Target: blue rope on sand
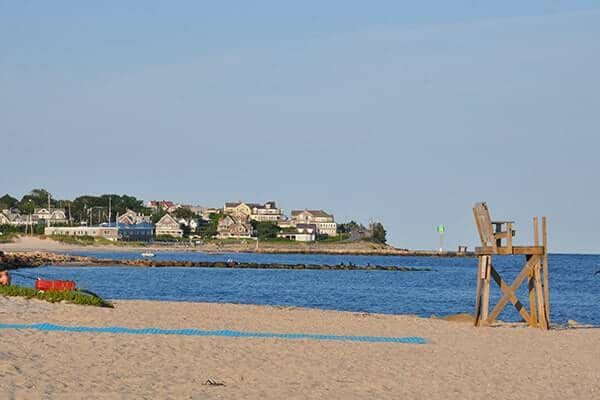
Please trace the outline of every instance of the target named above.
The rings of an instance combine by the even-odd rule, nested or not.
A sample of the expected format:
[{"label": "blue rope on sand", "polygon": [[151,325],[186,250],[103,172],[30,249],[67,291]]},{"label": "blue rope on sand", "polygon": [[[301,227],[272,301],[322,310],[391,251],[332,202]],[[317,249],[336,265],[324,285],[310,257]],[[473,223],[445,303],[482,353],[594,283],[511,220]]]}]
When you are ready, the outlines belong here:
[{"label": "blue rope on sand", "polygon": [[298,339],[321,340],[362,342],[377,343],[396,343],[419,344],[426,344],[427,342],[423,337],[390,337],[368,336],[347,336],[294,333],[272,333],[250,332],[227,330],[172,329],[146,328],[105,327],[68,326],[56,325],[47,323],[33,324],[4,324],[0,323],[0,329],[6,329],[52,331],[93,333],[131,334],[144,335],[173,335],[196,336],[213,336],[232,337],[255,338],[270,338],[298,340]]}]

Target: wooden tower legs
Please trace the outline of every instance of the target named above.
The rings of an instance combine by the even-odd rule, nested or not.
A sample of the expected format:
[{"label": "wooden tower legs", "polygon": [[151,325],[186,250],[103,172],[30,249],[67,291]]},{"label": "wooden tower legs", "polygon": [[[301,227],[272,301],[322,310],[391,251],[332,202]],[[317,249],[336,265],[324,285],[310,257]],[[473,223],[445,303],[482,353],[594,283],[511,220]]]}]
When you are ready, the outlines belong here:
[{"label": "wooden tower legs", "polygon": [[[515,232],[512,228],[513,221],[492,221],[486,202],[475,203],[473,211],[482,246],[475,249],[479,260],[478,264],[476,296],[474,318],[475,326],[491,324],[496,320],[506,305],[510,301],[526,323],[533,327],[538,327],[544,330],[549,329],[550,321],[549,290],[549,277],[547,227],[546,217],[542,217],[542,244],[540,245],[539,221],[537,217],[533,219],[534,246],[513,246],[513,239]],[[492,255],[524,255],[526,260],[520,272],[510,286],[505,282],[493,266]],[[501,288],[502,296],[490,313],[490,289],[491,279]],[[516,295],[518,289],[526,280],[528,283],[529,311]]]},{"label": "wooden tower legs", "polygon": [[547,225],[547,221],[546,217],[542,217],[542,243],[544,248],[543,261],[543,280],[545,308],[546,316],[546,320],[549,327],[550,324],[550,315],[549,292],[549,275],[548,252]]},{"label": "wooden tower legs", "polygon": [[[526,323],[533,327],[538,327],[544,330],[549,329],[548,291],[546,282],[548,279],[546,255],[528,255],[522,270],[510,287],[501,277],[493,266],[491,255],[483,255],[479,257],[479,262],[474,319],[475,326],[488,325],[493,323],[507,304],[511,302]],[[489,309],[490,284],[492,279],[500,288],[503,294],[500,300],[494,307],[490,314]],[[526,279],[528,283],[529,295],[529,312],[523,303],[517,298],[516,291]]]},{"label": "wooden tower legs", "polygon": [[[535,254],[525,254],[526,261],[521,271],[510,286],[505,282],[492,265],[492,254],[479,254],[479,266],[477,272],[477,289],[475,295],[475,307],[474,320],[475,326],[488,325],[495,321],[509,301],[513,304],[525,322],[531,326],[546,330],[550,328],[550,298],[548,258],[548,241],[546,217],[542,217],[542,242],[543,252]],[[503,296],[490,313],[489,308],[491,278],[499,286]],[[525,280],[527,280],[529,297],[529,312],[516,295],[517,290]],[[533,231],[534,245],[537,249],[540,245],[538,219],[533,218]]]}]

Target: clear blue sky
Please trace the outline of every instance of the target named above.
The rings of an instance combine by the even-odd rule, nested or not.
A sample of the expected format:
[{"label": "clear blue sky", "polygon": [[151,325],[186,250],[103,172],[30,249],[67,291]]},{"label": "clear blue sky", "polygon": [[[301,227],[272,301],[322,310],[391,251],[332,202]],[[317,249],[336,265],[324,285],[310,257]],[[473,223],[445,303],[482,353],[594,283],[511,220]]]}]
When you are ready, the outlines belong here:
[{"label": "clear blue sky", "polygon": [[478,200],[488,200],[495,217],[517,220],[518,242],[531,242],[531,216],[548,215],[552,251],[600,253],[600,9],[597,1],[352,1],[340,1],[158,2],[0,1],[0,191],[20,196],[34,187],[45,187],[60,198],[109,192],[132,194],[144,199],[166,199],[202,205],[219,205],[228,200],[264,201],[274,199],[288,211],[293,208],[322,208],[333,212],[339,220],[383,220],[393,244],[413,248],[433,248],[437,246],[436,224],[446,224],[448,246],[477,243],[470,206]]}]

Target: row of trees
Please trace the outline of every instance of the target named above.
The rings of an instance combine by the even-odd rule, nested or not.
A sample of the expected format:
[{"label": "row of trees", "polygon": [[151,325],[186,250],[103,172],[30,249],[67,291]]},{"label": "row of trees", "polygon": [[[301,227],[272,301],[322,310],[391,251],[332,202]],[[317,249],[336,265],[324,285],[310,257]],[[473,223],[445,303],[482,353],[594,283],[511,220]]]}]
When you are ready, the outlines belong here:
[{"label": "row of trees", "polygon": [[338,227],[338,231],[342,234],[349,234],[353,232],[357,232],[361,233],[363,238],[378,243],[384,244],[388,241],[386,237],[387,233],[382,223],[379,222],[371,223],[368,228],[363,225],[358,223],[354,221],[349,221],[351,222],[340,224]]},{"label": "row of trees", "polygon": [[[385,244],[387,240],[386,237],[386,231],[380,222],[371,224],[369,229],[368,229],[354,221],[348,223],[340,224],[338,228],[338,233],[341,237],[345,237],[354,230],[364,231],[369,233],[364,238],[378,243]],[[276,238],[281,229],[275,224],[271,222],[263,222],[251,221],[252,224],[257,237],[260,239],[269,239]],[[325,239],[327,236],[320,237],[318,239]]]},{"label": "row of trees", "polygon": [[143,201],[131,196],[126,195],[106,194],[98,196],[80,196],[73,200],[67,200],[55,199],[46,189],[34,189],[19,200],[8,194],[0,197],[0,210],[17,208],[23,214],[32,214],[36,208],[53,207],[64,208],[67,212],[67,217],[76,223],[86,221],[97,223],[108,220],[109,204],[110,201],[111,220],[115,220],[117,214],[123,214],[128,209],[138,212],[149,214],[150,210],[143,206]]}]

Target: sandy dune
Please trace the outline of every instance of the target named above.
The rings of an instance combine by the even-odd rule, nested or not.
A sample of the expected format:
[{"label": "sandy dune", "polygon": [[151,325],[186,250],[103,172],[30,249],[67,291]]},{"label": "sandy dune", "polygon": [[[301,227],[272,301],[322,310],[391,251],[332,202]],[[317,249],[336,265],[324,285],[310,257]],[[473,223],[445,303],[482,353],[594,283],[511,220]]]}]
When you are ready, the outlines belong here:
[{"label": "sandy dune", "polygon": [[[113,310],[0,297],[0,323],[47,322],[68,325],[222,329],[268,332],[295,332],[346,335],[399,336],[423,336],[431,342],[427,345],[338,342],[298,340],[79,333],[0,330],[0,398],[84,398],[285,399],[325,398],[330,399],[477,399],[486,398],[509,399],[600,398],[600,329],[570,329],[545,332],[529,328],[508,326],[476,329],[465,323],[397,316],[244,305],[132,301],[119,301]],[[226,384],[222,386],[203,385],[208,379]]]}]

